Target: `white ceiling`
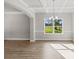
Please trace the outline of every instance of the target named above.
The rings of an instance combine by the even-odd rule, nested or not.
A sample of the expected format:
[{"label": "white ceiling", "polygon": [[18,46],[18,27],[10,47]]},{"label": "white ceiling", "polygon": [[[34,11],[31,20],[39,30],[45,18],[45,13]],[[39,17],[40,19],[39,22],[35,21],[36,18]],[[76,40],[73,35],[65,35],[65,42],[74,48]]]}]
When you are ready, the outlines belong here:
[{"label": "white ceiling", "polygon": [[73,12],[74,4],[74,0],[54,0],[54,8],[53,5],[53,0],[22,0],[23,2],[29,5],[29,7],[34,9],[36,13],[37,12],[46,12],[44,11],[49,12],[53,12],[53,7],[55,10],[55,12]]},{"label": "white ceiling", "polygon": [[[73,12],[74,10],[74,0],[55,0],[54,3],[54,8],[53,5],[53,0],[4,0],[7,2],[12,2],[10,1],[14,2],[10,4],[15,4],[16,2],[20,5],[21,5],[25,8],[27,9],[26,7],[30,8],[29,9],[30,11],[31,9],[34,13],[39,12],[53,12],[53,11],[53,7],[55,11],[54,12]],[[17,7],[17,4],[16,5]]]}]

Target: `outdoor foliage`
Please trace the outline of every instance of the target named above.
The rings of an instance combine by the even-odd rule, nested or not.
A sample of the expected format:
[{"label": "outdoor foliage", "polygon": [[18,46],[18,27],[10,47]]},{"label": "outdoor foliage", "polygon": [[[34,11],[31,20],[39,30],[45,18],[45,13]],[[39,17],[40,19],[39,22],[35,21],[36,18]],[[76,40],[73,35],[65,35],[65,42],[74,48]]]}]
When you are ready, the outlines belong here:
[{"label": "outdoor foliage", "polygon": [[62,26],[62,20],[60,19],[55,19],[54,21],[54,25],[57,26]]},{"label": "outdoor foliage", "polygon": [[54,28],[54,32],[57,33],[62,33],[62,27],[57,26],[55,27]]}]

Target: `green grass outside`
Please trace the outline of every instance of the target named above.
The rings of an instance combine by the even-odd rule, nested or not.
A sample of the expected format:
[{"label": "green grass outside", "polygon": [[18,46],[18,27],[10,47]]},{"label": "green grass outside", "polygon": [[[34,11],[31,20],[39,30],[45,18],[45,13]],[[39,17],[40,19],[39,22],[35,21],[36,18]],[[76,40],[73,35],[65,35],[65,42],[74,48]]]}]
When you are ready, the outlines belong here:
[{"label": "green grass outside", "polygon": [[62,27],[57,26],[54,28],[54,32],[57,33],[62,33]]},{"label": "green grass outside", "polygon": [[51,26],[45,26],[45,33],[53,33],[53,27]]}]

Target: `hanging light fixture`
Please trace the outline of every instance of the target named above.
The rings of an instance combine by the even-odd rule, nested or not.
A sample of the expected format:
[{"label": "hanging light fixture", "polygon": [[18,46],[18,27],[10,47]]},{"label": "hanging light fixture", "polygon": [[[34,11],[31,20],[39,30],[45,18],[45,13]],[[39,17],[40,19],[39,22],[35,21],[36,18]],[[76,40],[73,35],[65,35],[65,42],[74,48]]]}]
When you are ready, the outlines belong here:
[{"label": "hanging light fixture", "polygon": [[54,4],[55,0],[52,0],[53,2],[52,6],[53,16],[50,17],[53,19],[55,19],[56,15],[55,17],[55,11]]},{"label": "hanging light fixture", "polygon": [[55,0],[52,0],[53,2],[52,6],[53,4],[52,9],[53,7],[52,11],[53,9],[53,14],[52,18],[55,19],[59,19],[59,17],[55,15],[55,3],[54,5]]},{"label": "hanging light fixture", "polygon": [[55,0],[53,0],[53,7],[52,5],[53,9],[53,17],[55,17],[55,15],[54,4]]}]

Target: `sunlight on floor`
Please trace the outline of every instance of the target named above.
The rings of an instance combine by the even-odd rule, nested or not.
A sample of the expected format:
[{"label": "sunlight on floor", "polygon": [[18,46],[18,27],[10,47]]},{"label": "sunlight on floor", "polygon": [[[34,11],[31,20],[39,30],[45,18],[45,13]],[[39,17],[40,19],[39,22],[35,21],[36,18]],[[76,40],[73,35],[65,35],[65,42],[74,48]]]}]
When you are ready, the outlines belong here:
[{"label": "sunlight on floor", "polygon": [[59,53],[67,59],[74,59],[73,55],[74,57],[74,55],[72,51],[68,50],[57,50]]},{"label": "sunlight on floor", "polygon": [[63,44],[64,46],[70,49],[74,49],[74,45],[72,44]]},{"label": "sunlight on floor", "polygon": [[52,47],[57,50],[62,49],[67,49],[65,47],[60,44],[51,44]]},{"label": "sunlight on floor", "polygon": [[50,44],[51,46],[52,47],[63,56],[66,58],[64,59],[74,59],[74,45],[72,44]]}]

